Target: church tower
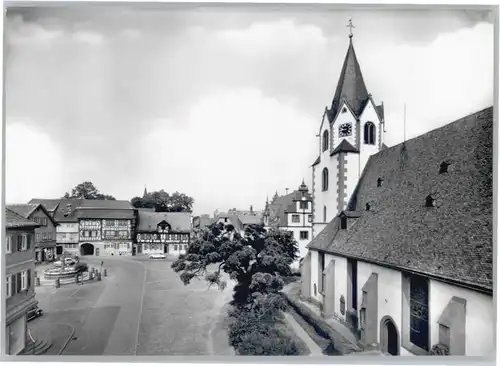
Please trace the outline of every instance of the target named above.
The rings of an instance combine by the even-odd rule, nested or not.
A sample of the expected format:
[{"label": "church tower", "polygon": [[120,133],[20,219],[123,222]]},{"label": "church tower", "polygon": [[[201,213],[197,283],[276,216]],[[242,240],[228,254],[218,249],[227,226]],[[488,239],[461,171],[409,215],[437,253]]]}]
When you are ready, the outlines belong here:
[{"label": "church tower", "polygon": [[380,151],[383,145],[384,121],[384,111],[383,104],[376,105],[365,84],[359,63],[353,46],[352,24],[349,20],[349,44],[335,92],[332,103],[330,108],[326,107],[320,125],[318,147],[319,155],[312,166],[313,172],[313,238],[341,211],[344,210],[351,195],[370,156]]}]

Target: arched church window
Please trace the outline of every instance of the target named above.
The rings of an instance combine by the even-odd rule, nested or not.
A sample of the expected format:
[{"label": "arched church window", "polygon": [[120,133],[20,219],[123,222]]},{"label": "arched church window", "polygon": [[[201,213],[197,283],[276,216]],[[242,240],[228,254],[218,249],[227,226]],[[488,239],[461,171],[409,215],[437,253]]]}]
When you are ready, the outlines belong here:
[{"label": "arched church window", "polygon": [[367,122],[364,127],[364,143],[366,144],[375,145],[376,137],[376,129],[374,123],[371,122]]},{"label": "arched church window", "polygon": [[325,130],[323,134],[322,149],[323,152],[327,150],[328,150],[329,142],[329,135],[328,130]]},{"label": "arched church window", "polygon": [[323,169],[322,176],[322,189],[323,191],[327,191],[328,189],[328,170],[326,167]]}]

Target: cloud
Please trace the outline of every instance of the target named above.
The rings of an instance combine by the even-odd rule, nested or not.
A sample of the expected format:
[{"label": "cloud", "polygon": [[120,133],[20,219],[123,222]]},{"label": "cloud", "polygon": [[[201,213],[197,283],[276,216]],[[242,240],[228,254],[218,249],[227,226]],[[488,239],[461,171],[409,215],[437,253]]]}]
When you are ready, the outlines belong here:
[{"label": "cloud", "polygon": [[99,45],[104,41],[104,37],[100,34],[95,32],[89,31],[77,31],[72,34],[73,39],[77,41],[78,42],[91,45]]},{"label": "cloud", "polygon": [[34,197],[62,197],[63,188],[61,181],[63,177],[63,166],[61,158],[61,154],[50,137],[36,128],[33,122],[13,121],[7,125],[6,132],[6,202],[11,203],[22,203]]},{"label": "cloud", "polygon": [[21,16],[14,16],[16,17],[6,18],[6,24],[5,29],[7,42],[11,44],[33,44],[31,43],[40,44],[49,44],[53,41],[57,40],[64,36],[64,32],[60,29],[52,29],[37,23],[27,22],[24,21]]},{"label": "cloud", "polygon": [[156,181],[147,183],[170,190],[181,190],[193,195],[197,199],[196,212],[211,211],[215,206],[225,210],[227,205],[238,207],[260,206],[264,204],[266,194],[271,195],[276,187],[298,187],[303,177],[308,178],[307,169],[314,155],[303,149],[315,141],[314,128],[307,129],[303,126],[315,126],[312,122],[292,105],[263,95],[258,89],[238,89],[236,90],[220,90],[204,97],[196,105],[192,106],[187,122],[182,129],[172,128],[174,122],[166,120],[157,121],[148,135],[144,137],[138,148],[144,155],[144,161],[148,162],[143,171],[165,172],[166,180],[159,174],[155,177]]},{"label": "cloud", "polygon": [[440,34],[431,44],[417,46],[409,45],[394,46],[388,45],[376,50],[369,47],[356,47],[367,86],[377,100],[383,100],[386,108],[387,138],[391,145],[401,142],[404,138],[403,123],[405,102],[407,107],[407,138],[412,138],[493,104],[493,33],[491,24],[481,23],[471,28],[465,28],[456,32]]}]

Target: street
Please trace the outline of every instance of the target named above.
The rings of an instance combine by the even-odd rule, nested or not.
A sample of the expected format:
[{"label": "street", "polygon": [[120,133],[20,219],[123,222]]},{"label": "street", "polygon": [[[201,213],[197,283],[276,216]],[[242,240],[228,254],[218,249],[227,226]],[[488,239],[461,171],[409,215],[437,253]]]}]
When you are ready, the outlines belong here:
[{"label": "street", "polygon": [[224,327],[224,318],[226,306],[232,295],[232,287],[228,286],[224,291],[208,287],[204,281],[195,281],[186,287],[170,267],[173,260],[153,260],[141,257],[81,257],[81,261],[97,268],[104,259],[104,265],[108,270],[108,276],[99,281],[86,282],[83,286],[75,284],[65,285],[58,289],[51,286],[41,286],[36,288],[39,305],[44,311],[43,316],[28,323],[28,328],[35,339],[43,338],[52,340],[53,345],[46,354],[57,355],[63,347],[62,355],[233,355],[232,350],[227,341],[227,333]]}]

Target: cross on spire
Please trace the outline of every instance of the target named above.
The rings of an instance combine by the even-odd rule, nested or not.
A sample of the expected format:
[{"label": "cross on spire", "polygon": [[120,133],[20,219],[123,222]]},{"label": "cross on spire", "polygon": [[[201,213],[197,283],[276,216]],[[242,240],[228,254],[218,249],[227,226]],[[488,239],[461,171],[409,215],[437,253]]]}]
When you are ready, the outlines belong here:
[{"label": "cross on spire", "polygon": [[349,22],[349,24],[345,27],[349,27],[350,29],[349,38],[352,38],[353,36],[352,32],[352,28],[356,28],[355,27],[352,23],[352,19],[350,17]]}]

